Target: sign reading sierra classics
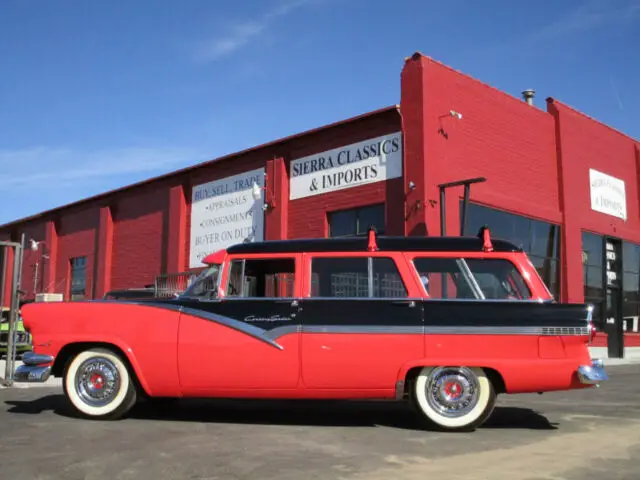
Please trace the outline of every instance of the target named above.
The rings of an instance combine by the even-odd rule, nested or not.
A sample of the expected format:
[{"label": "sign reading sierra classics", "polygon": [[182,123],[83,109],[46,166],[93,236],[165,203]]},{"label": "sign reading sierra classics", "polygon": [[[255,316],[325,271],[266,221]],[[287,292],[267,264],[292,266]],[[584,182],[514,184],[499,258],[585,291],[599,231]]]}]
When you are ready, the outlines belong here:
[{"label": "sign reading sierra classics", "polygon": [[290,199],[292,200],[400,177],[402,176],[402,135],[400,131],[392,134],[386,135],[305,157],[292,160],[290,168]]},{"label": "sign reading sierra classics", "polygon": [[590,186],[591,206],[592,210],[617,217],[626,221],[627,217],[626,196],[624,181],[590,168]]},{"label": "sign reading sierra classics", "polygon": [[192,187],[190,252],[189,268],[203,267],[202,258],[215,251],[243,241],[263,241],[264,224],[263,197],[255,201],[252,195],[253,182],[262,188],[264,184],[264,167]]}]

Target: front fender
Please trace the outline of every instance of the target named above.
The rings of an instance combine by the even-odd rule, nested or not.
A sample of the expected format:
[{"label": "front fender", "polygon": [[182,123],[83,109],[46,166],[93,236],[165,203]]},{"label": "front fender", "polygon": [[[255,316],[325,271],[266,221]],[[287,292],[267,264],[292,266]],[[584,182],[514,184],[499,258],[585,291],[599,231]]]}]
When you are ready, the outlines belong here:
[{"label": "front fender", "polygon": [[120,350],[128,361],[141,387],[148,396],[181,396],[181,390],[179,386],[177,367],[177,362],[171,350],[159,353],[146,342],[141,342],[140,347],[136,348],[121,338],[114,335],[105,334],[97,335],[88,335],[64,335],[64,337],[51,338],[49,345],[38,347],[38,353],[49,354],[57,358],[63,349],[75,344],[89,343],[98,345],[113,346]]}]

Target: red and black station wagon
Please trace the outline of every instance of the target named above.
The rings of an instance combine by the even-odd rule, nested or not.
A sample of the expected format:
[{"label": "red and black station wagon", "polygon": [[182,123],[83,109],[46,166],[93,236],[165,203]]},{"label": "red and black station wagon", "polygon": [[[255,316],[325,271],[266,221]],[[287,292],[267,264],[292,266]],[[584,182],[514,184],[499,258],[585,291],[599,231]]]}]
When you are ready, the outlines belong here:
[{"label": "red and black station wagon", "polygon": [[169,299],[123,300],[29,304],[22,310],[26,329],[33,335],[35,350],[15,372],[15,381],[44,381],[51,375],[62,377],[66,396],[79,413],[91,418],[120,418],[142,397],[201,397],[410,400],[426,419],[445,430],[474,429],[491,416],[497,395],[585,388],[608,380],[601,361],[590,359],[588,345],[594,333],[589,305],[556,303],[524,252],[511,243],[491,238],[485,228],[475,237],[384,237],[370,231],[367,237],[273,241],[239,244],[206,257],[207,268],[181,296]]}]

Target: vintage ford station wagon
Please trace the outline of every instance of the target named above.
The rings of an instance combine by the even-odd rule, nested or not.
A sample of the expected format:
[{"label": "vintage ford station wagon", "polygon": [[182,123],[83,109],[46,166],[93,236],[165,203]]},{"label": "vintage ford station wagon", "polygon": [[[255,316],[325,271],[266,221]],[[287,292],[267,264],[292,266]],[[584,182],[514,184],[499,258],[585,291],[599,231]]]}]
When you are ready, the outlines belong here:
[{"label": "vintage ford station wagon", "polygon": [[588,388],[608,379],[600,360],[591,360],[588,345],[593,336],[590,305],[556,303],[525,253],[510,242],[491,238],[486,227],[475,237],[379,237],[372,229],[366,237],[273,241],[238,244],[206,257],[206,268],[185,292],[176,298],[28,304],[23,309],[24,326],[33,335],[35,352],[27,355],[15,373],[15,381],[44,381],[51,375],[62,377],[65,394],[78,413],[87,418],[122,418],[140,397],[208,397],[314,399],[382,399],[411,402],[425,421],[444,430],[474,430],[491,416],[497,395]]}]

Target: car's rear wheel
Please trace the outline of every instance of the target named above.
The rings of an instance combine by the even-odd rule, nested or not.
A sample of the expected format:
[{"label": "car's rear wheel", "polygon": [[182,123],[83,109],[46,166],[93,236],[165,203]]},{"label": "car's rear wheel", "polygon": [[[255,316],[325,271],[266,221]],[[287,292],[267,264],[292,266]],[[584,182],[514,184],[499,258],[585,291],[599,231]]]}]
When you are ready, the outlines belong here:
[{"label": "car's rear wheel", "polygon": [[111,350],[103,348],[92,348],[79,353],[70,361],[65,370],[63,384],[65,394],[75,409],[84,417],[98,419],[117,419],[123,417],[133,406],[138,398],[132,374],[124,361],[118,354]]},{"label": "car's rear wheel", "polygon": [[491,415],[495,406],[496,396],[494,386],[482,368],[470,367],[424,367],[420,372],[414,382],[412,394],[415,405],[426,420],[443,430],[450,431],[473,431],[485,422]]}]

